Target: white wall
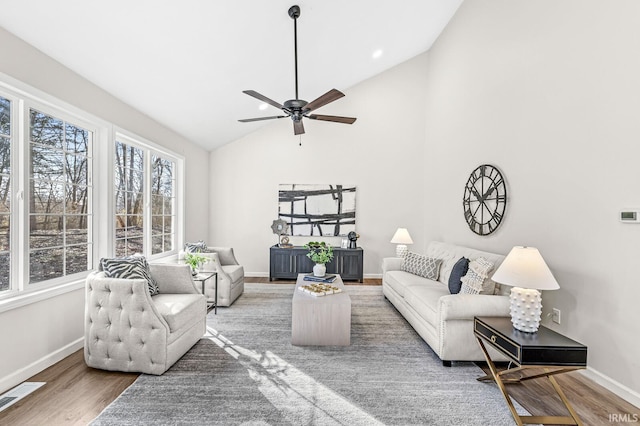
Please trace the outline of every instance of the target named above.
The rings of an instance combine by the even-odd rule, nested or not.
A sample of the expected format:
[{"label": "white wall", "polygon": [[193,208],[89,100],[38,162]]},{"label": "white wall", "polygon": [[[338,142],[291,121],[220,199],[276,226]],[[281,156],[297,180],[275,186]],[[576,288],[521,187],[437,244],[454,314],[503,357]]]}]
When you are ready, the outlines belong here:
[{"label": "white wall", "polygon": [[[589,346],[588,366],[620,383],[640,402],[640,316],[637,266],[640,258],[640,226],[619,223],[616,216],[621,208],[640,206],[640,166],[640,121],[638,115],[640,104],[640,3],[628,0],[613,3],[594,0],[493,1],[465,1],[430,52],[428,74],[427,149],[444,161],[433,162],[426,170],[428,198],[440,200],[433,218],[424,224],[424,239],[438,239],[504,253],[515,245],[537,246],[559,282],[561,290],[543,292],[545,315],[553,306],[562,310],[562,324],[556,327],[547,319],[545,324]],[[508,184],[509,200],[503,224],[494,235],[482,238],[468,231],[462,216],[461,200],[465,181],[472,170],[481,163],[491,163],[502,169]]]},{"label": "white wall", "polygon": [[[4,30],[0,27],[0,72],[10,76],[61,100],[165,147],[184,156],[186,165],[185,179],[187,183],[185,236],[187,240],[194,240],[208,234],[208,177],[209,159],[206,151],[125,104]],[[79,289],[50,299],[0,313],[0,340],[1,344],[0,381],[0,392],[18,383],[82,346],[84,302],[84,289]],[[191,191],[190,184],[198,189]]]},{"label": "white wall", "polygon": [[[424,140],[425,136],[424,118],[425,78],[427,58],[425,54],[345,91],[345,97],[319,110],[323,114],[356,116],[358,121],[350,125],[304,120],[306,132],[299,147],[299,138],[293,135],[291,119],[283,119],[211,153],[211,220],[209,244],[232,246],[248,274],[266,276],[269,270],[269,247],[278,241],[270,227],[278,212],[278,183],[353,184],[357,185],[356,228],[361,237],[358,244],[364,248],[364,269],[366,275],[379,274],[381,258],[393,254],[396,247],[389,242],[397,227],[407,227],[412,234],[417,247],[423,247],[422,220],[425,204],[423,175],[425,166]],[[310,239],[297,238],[294,242],[301,245]]]}]

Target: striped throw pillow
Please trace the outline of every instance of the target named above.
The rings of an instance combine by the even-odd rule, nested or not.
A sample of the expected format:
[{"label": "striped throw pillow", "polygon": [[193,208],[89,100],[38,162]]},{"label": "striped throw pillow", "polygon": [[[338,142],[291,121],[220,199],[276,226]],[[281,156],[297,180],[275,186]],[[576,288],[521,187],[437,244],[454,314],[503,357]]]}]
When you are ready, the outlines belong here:
[{"label": "striped throw pillow", "polygon": [[151,276],[149,270],[149,266],[144,256],[132,256],[125,258],[104,258],[100,259],[101,266],[107,277],[127,279],[145,279],[147,282],[148,291],[151,296],[155,295],[159,293],[158,285]]}]

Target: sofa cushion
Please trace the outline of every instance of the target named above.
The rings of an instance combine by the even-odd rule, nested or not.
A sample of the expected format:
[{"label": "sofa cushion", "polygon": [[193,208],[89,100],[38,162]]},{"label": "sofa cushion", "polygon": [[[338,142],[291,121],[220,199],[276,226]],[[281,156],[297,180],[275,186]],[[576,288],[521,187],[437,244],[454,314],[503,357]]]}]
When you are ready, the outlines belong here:
[{"label": "sofa cushion", "polygon": [[417,254],[413,252],[408,252],[405,256],[402,265],[402,270],[422,277],[434,280],[438,280],[440,267],[442,260]]},{"label": "sofa cushion", "polygon": [[244,277],[244,271],[243,266],[239,265],[225,265],[221,266],[222,270],[228,275],[230,276],[232,282],[236,282],[240,279]]},{"label": "sofa cushion", "polygon": [[144,256],[132,256],[125,258],[104,258],[100,259],[100,264],[107,277],[113,278],[130,279],[146,279],[149,293],[152,296],[158,294],[158,288],[157,284],[150,274],[149,266]]},{"label": "sofa cushion", "polygon": [[405,289],[410,286],[417,285],[423,285],[427,282],[432,282],[428,279],[403,271],[399,271],[395,270],[393,271],[388,271],[385,275],[385,283],[403,298],[405,295]]},{"label": "sofa cushion", "polygon": [[207,314],[202,308],[202,304],[201,299],[204,297],[200,294],[158,294],[152,298],[155,307],[158,312],[168,324],[172,334],[186,326],[189,326]]},{"label": "sofa cushion", "polygon": [[448,288],[440,283],[434,282],[418,285],[414,285],[406,288],[404,299],[406,303],[418,312],[423,319],[433,326],[437,326],[438,322],[438,313],[440,296],[449,295]]},{"label": "sofa cushion", "polygon": [[469,265],[469,260],[465,257],[461,257],[454,265],[450,274],[448,282],[448,287],[451,294],[456,294],[460,292],[462,284],[461,278],[466,275]]},{"label": "sofa cushion", "polygon": [[493,267],[493,263],[481,257],[475,260],[474,260],[469,263],[469,268],[466,275],[461,280],[462,282],[461,293],[470,294],[493,294],[495,285],[492,280],[486,278]]}]

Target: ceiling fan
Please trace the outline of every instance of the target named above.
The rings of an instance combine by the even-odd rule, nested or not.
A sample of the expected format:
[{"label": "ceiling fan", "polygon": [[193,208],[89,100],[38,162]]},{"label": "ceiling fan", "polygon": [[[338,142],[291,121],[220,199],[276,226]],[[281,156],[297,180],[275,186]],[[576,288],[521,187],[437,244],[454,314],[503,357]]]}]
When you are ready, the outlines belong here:
[{"label": "ceiling fan", "polygon": [[262,101],[283,111],[287,115],[281,115],[237,120],[241,122],[249,122],[276,119],[289,117],[293,120],[294,134],[297,135],[304,134],[305,132],[302,120],[304,117],[315,120],[327,121],[347,124],[351,124],[355,122],[357,118],[314,114],[309,114],[313,111],[346,95],[339,91],[333,89],[311,102],[299,99],[298,94],[297,34],[297,19],[300,15],[300,8],[297,4],[288,9],[289,16],[294,20],[294,49],[295,71],[295,99],[288,100],[281,104],[253,90],[246,90],[242,92],[246,94]]}]

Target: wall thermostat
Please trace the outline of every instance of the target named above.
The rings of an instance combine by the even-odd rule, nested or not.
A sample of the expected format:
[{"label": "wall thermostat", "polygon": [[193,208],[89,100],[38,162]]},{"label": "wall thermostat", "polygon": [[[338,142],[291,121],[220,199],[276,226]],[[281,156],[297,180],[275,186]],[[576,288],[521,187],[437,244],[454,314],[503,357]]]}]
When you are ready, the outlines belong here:
[{"label": "wall thermostat", "polygon": [[621,210],[619,213],[619,220],[624,223],[640,223],[640,209],[624,209],[626,210]]}]

